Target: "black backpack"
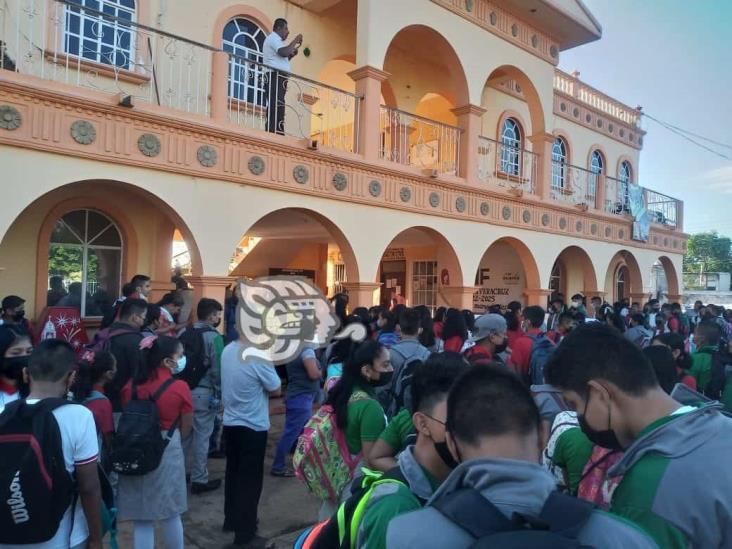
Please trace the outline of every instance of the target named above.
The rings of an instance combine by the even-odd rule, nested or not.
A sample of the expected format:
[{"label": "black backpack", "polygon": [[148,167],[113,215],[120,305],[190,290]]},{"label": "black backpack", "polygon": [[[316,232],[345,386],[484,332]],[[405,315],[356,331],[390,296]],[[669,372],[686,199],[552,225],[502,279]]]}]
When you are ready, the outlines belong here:
[{"label": "black backpack", "polygon": [[589,502],[558,492],[552,492],[546,501],[538,517],[524,517],[516,513],[512,519],[507,518],[498,508],[486,499],[475,489],[465,488],[438,499],[430,505],[473,537],[475,541],[470,547],[476,549],[493,549],[510,548],[533,549],[566,549],[587,547],[580,544],[577,537],[594,510],[594,506]]},{"label": "black backpack", "polygon": [[159,466],[166,447],[178,426],[178,420],[175,421],[164,438],[160,432],[160,418],[155,402],[161,395],[176,379],[170,378],[163,383],[148,400],[138,399],[136,386],[133,382],[131,399],[122,412],[112,446],[110,457],[113,470],[120,474],[134,476],[143,475],[155,470]]},{"label": "black backpack", "polygon": [[414,373],[418,365],[420,365],[424,362],[414,355],[407,359],[400,370],[397,378],[393,380],[391,394],[391,401],[388,409],[389,417],[393,417],[405,408],[412,410],[412,384]]},{"label": "black backpack", "polygon": [[216,330],[208,325],[204,327],[188,327],[179,337],[180,342],[183,344],[186,358],[186,364],[185,369],[176,376],[187,383],[191,390],[195,389],[206,374],[211,366],[206,355],[203,335],[208,332],[215,332]]},{"label": "black backpack", "polygon": [[31,405],[21,400],[9,404],[0,415],[0,497],[0,544],[19,544],[40,543],[50,540],[56,533],[66,511],[75,501],[76,492],[74,479],[65,466],[60,430],[52,411],[59,407],[70,403],[62,398],[48,398]]},{"label": "black backpack", "polygon": [[704,395],[714,400],[720,400],[729,379],[732,378],[732,355],[725,351],[716,350],[711,353],[711,376],[708,385],[699,389]]}]

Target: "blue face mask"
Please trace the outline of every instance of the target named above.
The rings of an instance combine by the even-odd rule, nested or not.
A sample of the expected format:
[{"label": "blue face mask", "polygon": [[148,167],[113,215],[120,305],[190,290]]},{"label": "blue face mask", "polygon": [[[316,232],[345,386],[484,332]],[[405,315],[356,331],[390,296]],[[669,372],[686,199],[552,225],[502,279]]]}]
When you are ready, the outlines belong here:
[{"label": "blue face mask", "polygon": [[186,356],[184,355],[177,359],[177,362],[176,367],[171,370],[172,374],[176,375],[180,373],[185,369],[186,365]]}]

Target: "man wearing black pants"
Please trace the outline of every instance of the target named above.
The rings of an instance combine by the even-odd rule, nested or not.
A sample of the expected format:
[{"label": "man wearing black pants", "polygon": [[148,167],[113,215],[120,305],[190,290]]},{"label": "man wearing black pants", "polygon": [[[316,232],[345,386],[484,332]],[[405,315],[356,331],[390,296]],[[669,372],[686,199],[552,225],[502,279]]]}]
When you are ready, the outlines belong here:
[{"label": "man wearing black pants", "polygon": [[244,345],[241,341],[233,341],[226,346],[221,357],[221,377],[224,412],[223,420],[227,462],[226,466],[225,487],[224,531],[235,532],[234,542],[230,547],[252,549],[264,549],[270,547],[267,540],[256,535],[257,509],[262,489],[265,453],[269,426],[269,396],[280,394],[280,380],[273,366],[265,363],[243,363],[241,358]]},{"label": "man wearing black pants", "polygon": [[290,60],[298,54],[298,49],[302,45],[303,37],[299,33],[292,42],[288,44],[284,43],[290,33],[286,19],[279,18],[274,21],[273,31],[265,40],[263,46],[263,63],[272,69],[268,74],[267,124],[266,128],[268,132],[284,135],[285,123],[285,97],[287,89],[288,75],[291,71]]}]

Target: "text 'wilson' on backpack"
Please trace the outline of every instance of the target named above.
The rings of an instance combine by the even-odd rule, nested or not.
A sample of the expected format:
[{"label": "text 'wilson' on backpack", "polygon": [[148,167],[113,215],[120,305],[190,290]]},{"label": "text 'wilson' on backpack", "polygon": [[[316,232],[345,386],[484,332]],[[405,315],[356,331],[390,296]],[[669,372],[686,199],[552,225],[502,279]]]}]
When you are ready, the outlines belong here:
[{"label": "text 'wilson' on backpack", "polygon": [[24,399],[9,404],[0,415],[0,544],[19,544],[40,543],[50,540],[56,534],[66,511],[74,500],[75,487],[72,475],[66,470],[59,428],[52,410],[71,403],[60,398],[42,400],[35,404],[27,404]]}]

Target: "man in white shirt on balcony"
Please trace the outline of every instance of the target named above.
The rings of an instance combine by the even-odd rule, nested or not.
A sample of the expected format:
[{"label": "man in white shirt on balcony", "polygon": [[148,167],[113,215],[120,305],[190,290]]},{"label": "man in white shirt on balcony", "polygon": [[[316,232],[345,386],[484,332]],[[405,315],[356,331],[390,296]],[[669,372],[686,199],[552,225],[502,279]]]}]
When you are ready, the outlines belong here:
[{"label": "man in white shirt on balcony", "polygon": [[273,32],[265,39],[263,47],[263,58],[264,64],[273,69],[269,74],[268,88],[267,131],[284,135],[285,101],[288,73],[291,72],[290,59],[297,55],[299,48],[302,44],[303,38],[301,34],[297,35],[293,41],[288,44],[284,43],[289,34],[288,24],[285,19],[279,18],[274,21]]}]

